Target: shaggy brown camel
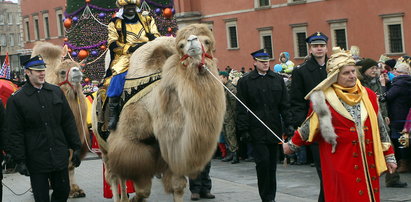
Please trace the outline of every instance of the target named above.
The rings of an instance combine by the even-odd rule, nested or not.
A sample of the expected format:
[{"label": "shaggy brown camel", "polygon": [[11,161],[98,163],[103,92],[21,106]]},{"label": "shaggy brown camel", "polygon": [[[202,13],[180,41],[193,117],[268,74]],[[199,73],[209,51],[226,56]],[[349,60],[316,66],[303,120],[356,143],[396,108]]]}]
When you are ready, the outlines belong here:
[{"label": "shaggy brown camel", "polygon": [[[112,131],[107,141],[108,149],[106,156],[106,177],[111,184],[116,186],[118,179],[131,179],[134,183],[137,201],[143,201],[150,195],[151,181],[154,175],[161,174],[165,192],[173,194],[173,199],[178,202],[183,201],[183,196],[187,181],[185,176],[195,177],[212,158],[221,129],[225,110],[225,99],[223,86],[204,67],[208,67],[212,74],[218,75],[216,60],[212,56],[215,41],[212,33],[206,25],[194,24],[185,27],[178,31],[175,41],[175,54],[167,58],[162,68],[161,79],[153,89],[140,99],[126,103],[120,115],[117,130]],[[131,61],[130,73],[134,65],[144,61]],[[146,67],[152,71],[157,67]],[[133,55],[139,55],[139,49]]]},{"label": "shaggy brown camel", "polygon": [[[80,70],[80,64],[76,62],[69,60],[62,61],[63,56],[67,54],[67,49],[47,42],[38,42],[33,49],[32,56],[41,55],[47,66],[46,71],[46,81],[52,84],[59,85],[65,95],[75,118],[77,129],[79,133],[82,144],[81,159],[83,159],[88,150],[87,142],[90,142],[90,138],[87,125],[87,107],[85,95],[83,94],[81,82],[82,78],[82,74]],[[74,166],[72,164],[69,160],[70,193],[69,197],[74,198],[85,197],[85,193],[76,183]],[[72,156],[72,151],[69,152]]]}]

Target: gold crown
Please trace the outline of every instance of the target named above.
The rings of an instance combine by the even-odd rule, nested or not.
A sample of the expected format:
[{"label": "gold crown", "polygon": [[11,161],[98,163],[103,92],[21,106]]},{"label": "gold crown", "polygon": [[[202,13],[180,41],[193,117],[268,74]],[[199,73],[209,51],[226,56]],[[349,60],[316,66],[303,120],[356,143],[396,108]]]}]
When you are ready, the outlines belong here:
[{"label": "gold crown", "polygon": [[138,6],[139,6],[141,2],[139,1],[141,0],[117,0],[116,3],[117,7],[124,7],[125,5],[134,4]]}]

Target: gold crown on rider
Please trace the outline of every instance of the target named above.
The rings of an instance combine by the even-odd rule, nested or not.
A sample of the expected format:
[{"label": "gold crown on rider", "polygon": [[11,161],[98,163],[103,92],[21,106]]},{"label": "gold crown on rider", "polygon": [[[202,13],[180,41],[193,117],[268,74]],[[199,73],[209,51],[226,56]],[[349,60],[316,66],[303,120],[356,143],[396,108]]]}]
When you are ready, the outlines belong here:
[{"label": "gold crown on rider", "polygon": [[140,4],[140,0],[117,0],[116,3],[117,7],[125,7],[123,6],[133,4],[139,6]]},{"label": "gold crown on rider", "polygon": [[327,63],[327,65],[326,69],[328,74],[330,74],[338,70],[342,67],[348,65],[355,65],[356,63],[351,54],[350,51],[345,51],[343,50],[339,47],[333,47],[333,53]]}]

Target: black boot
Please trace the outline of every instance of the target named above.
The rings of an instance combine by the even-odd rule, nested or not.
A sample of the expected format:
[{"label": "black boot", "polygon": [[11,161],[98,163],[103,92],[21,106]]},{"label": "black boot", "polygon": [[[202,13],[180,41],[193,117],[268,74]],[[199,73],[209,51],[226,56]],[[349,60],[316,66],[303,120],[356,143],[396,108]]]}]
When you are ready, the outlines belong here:
[{"label": "black boot", "polygon": [[108,105],[109,109],[109,120],[108,129],[111,130],[115,130],[117,126],[117,123],[119,119],[120,107],[120,97],[111,97],[110,96]]},{"label": "black boot", "polygon": [[231,164],[235,164],[239,163],[239,159],[238,152],[233,152],[233,158]]},{"label": "black boot", "polygon": [[233,152],[228,151],[228,153],[226,157],[221,160],[224,162],[228,162],[232,160],[233,158]]}]

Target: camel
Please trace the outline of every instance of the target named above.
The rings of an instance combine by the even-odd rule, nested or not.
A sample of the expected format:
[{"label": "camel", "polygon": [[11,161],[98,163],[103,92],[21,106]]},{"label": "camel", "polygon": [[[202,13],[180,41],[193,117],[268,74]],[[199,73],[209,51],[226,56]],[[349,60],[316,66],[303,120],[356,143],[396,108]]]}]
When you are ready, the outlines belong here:
[{"label": "camel", "polygon": [[[202,171],[204,167],[212,158],[222,126],[223,118],[225,111],[225,101],[224,90],[220,82],[212,76],[218,75],[216,59],[212,57],[215,40],[211,31],[206,25],[192,24],[179,30],[175,39],[170,37],[161,37],[143,46],[132,55],[127,78],[135,78],[161,71],[161,80],[155,82],[154,86],[138,99],[131,98],[123,107],[116,131],[111,131],[106,143],[103,158],[106,168],[106,179],[112,186],[116,187],[119,181],[124,188],[124,179],[133,180],[137,201],[143,201],[150,196],[152,176],[161,174],[165,192],[173,194],[174,201],[178,202],[183,201],[184,189],[187,183],[186,176],[194,178]],[[117,190],[113,189],[114,200],[119,201]],[[98,122],[93,114],[93,129]],[[121,201],[128,201],[123,197],[126,192],[122,190]],[[156,46],[151,44],[161,44]]]},{"label": "camel", "polygon": [[[32,56],[41,55],[47,66],[46,71],[46,81],[52,84],[59,85],[65,95],[75,118],[77,128],[82,145],[81,154],[81,159],[83,159],[88,150],[87,142],[90,142],[90,137],[87,125],[87,107],[85,95],[83,94],[81,82],[82,78],[82,73],[80,69],[80,64],[71,60],[66,60],[62,61],[63,56],[67,54],[67,49],[47,42],[37,42],[33,49]],[[73,198],[85,197],[85,193],[76,183],[74,166],[72,164],[69,160],[70,193],[68,197]],[[70,159],[73,151],[70,151]]]}]

